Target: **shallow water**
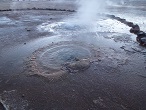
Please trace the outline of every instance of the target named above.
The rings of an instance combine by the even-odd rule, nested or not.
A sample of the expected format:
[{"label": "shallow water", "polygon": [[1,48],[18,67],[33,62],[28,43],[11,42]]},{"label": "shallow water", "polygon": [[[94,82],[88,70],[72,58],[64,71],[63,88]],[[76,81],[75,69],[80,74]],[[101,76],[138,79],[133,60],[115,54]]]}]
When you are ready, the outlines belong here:
[{"label": "shallow water", "polygon": [[6,17],[0,17],[0,22],[1,20],[0,24],[9,24],[11,22],[12,23],[11,19],[10,19]]},{"label": "shallow water", "polygon": [[42,65],[43,65],[50,68],[61,68],[61,66],[67,63],[76,61],[78,58],[78,60],[82,59],[86,59],[91,57],[91,55],[90,51],[83,47],[71,44],[65,45],[65,44],[63,45],[53,46],[53,48],[49,48],[44,52],[40,55],[40,57],[39,61],[41,61]]}]

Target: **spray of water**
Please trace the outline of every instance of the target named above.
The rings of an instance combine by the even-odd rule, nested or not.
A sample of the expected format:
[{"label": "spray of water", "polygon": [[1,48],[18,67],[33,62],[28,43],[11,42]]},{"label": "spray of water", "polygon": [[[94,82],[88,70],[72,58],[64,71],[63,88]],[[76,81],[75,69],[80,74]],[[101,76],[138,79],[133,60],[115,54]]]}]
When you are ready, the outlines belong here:
[{"label": "spray of water", "polygon": [[76,2],[78,2],[78,5],[79,7],[77,12],[76,15],[78,19],[79,24],[83,24],[83,25],[87,24],[86,25],[95,23],[95,19],[96,20],[98,16],[97,15],[98,13],[102,13],[104,10],[105,5],[104,7],[104,1],[102,0],[81,0]]},{"label": "spray of water", "polygon": [[[90,31],[95,32],[97,27],[97,24],[96,23],[99,17],[98,15],[101,13],[103,13],[107,10],[105,9],[106,7],[106,0],[105,1],[101,0],[75,0],[76,8],[77,6],[76,13],[73,14],[73,16],[71,16],[64,20],[66,21],[62,23],[61,22],[60,27],[64,28],[62,27],[65,27],[67,29],[71,29],[71,30],[75,29],[79,31],[82,31],[83,28],[85,32],[85,30],[88,31]],[[59,0],[59,2],[63,2],[65,0]],[[50,25],[47,27],[51,27]]]},{"label": "spray of water", "polygon": [[70,24],[68,25],[74,26],[72,25],[77,26],[83,27],[87,29],[87,31],[94,31],[96,27],[96,22],[98,18],[98,14],[100,13],[104,13],[105,9],[105,4],[106,2],[102,0],[77,0],[75,1],[77,6],[77,11],[72,18],[72,15],[68,22]]}]

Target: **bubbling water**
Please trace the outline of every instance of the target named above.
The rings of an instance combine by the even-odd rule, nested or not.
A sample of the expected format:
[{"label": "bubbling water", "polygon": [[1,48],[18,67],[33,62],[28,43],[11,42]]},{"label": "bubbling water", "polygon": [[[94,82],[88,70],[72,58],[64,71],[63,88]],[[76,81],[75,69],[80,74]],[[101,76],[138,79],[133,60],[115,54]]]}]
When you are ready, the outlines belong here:
[{"label": "bubbling water", "polygon": [[[96,56],[96,60],[97,58],[98,60],[97,55],[98,57],[97,52],[93,46],[79,42],[67,41],[63,41],[65,42],[61,42],[54,44],[53,42],[53,44],[43,48],[36,50],[30,59],[29,62],[29,66],[28,66],[30,70],[33,74],[44,75],[53,75],[54,78],[54,71],[55,73],[57,72],[57,77],[58,75],[59,74],[61,74],[65,72],[70,72],[70,70],[74,71],[83,71],[89,68],[91,60],[92,61]],[[61,72],[62,73],[58,73],[60,70]]]},{"label": "bubbling water", "polygon": [[56,43],[50,44],[50,45],[43,48],[41,48],[35,51],[27,63],[27,67],[29,74],[34,75],[41,76],[39,77],[47,78],[48,81],[57,81],[65,78],[71,73],[76,73],[82,71],[86,71],[90,66],[91,62],[95,59],[97,60],[99,56],[97,53],[99,54],[95,48],[91,45],[85,44],[81,42],[69,41],[64,41],[62,42]]},{"label": "bubbling water", "polygon": [[92,56],[91,55],[91,54],[89,50],[83,47],[78,45],[79,46],[70,44],[68,45],[63,45],[55,46],[52,48],[50,48],[44,51],[41,55],[39,59],[44,66],[47,67],[55,69],[57,69],[61,68],[61,66],[69,62],[74,62],[81,59],[86,59]]}]

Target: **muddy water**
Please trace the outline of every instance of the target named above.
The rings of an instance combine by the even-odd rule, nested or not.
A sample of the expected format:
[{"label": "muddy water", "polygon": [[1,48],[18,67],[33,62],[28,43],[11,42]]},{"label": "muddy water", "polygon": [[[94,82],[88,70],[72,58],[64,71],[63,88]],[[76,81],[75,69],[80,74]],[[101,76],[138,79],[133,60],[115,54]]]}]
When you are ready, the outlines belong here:
[{"label": "muddy water", "polygon": [[[31,11],[27,15],[21,12],[15,13],[18,16],[14,20],[18,23],[15,23],[14,33],[16,36],[20,32],[16,29],[20,29],[22,33],[23,29],[27,28],[24,33],[20,34],[24,35],[21,40],[8,33],[8,37],[5,37],[7,31],[11,34],[11,29],[7,25],[5,28],[1,28],[1,36],[6,42],[0,51],[0,83],[0,101],[6,108],[10,108],[18,110],[22,109],[26,110],[33,109],[38,110],[42,109],[45,110],[52,109],[61,110],[65,109],[70,110],[87,110],[85,109],[94,110],[98,109],[105,110],[145,110],[145,104],[146,100],[144,97],[146,92],[145,65],[146,61],[145,48],[138,45],[133,37],[135,37],[128,32],[129,28],[119,22],[110,19],[102,15],[99,20],[97,18],[96,27],[92,30],[87,27],[83,27],[76,25],[70,25],[64,18],[73,13],[61,12],[49,12],[49,17],[45,16],[46,12],[39,12]],[[64,72],[64,68],[58,69],[61,70],[46,76],[41,74],[49,71],[50,67],[62,67],[63,62],[73,62],[75,66],[71,67],[81,67],[85,64],[89,65],[88,68],[81,71],[77,71],[73,72],[68,70]],[[8,15],[1,14],[3,20],[2,24],[11,25],[12,19],[14,19],[10,12]],[[15,38],[17,42],[7,45],[9,41],[5,38],[11,39]],[[39,76],[35,74],[28,74],[33,73],[38,72],[38,68],[35,67],[43,67]],[[89,62],[79,62],[81,59],[89,59]],[[32,36],[27,39],[24,39],[25,36]],[[54,79],[52,81],[48,80],[48,78]],[[34,65],[29,65],[31,61]],[[127,16],[126,14],[122,16]],[[50,17],[52,18],[48,21]]]}]

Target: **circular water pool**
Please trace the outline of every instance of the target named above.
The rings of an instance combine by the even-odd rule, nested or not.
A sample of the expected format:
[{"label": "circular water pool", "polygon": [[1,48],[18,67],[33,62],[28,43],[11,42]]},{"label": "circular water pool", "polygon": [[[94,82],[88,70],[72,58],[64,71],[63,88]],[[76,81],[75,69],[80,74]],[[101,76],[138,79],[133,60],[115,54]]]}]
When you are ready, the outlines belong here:
[{"label": "circular water pool", "polygon": [[57,45],[51,48],[45,49],[43,53],[40,55],[39,60],[43,66],[50,68],[56,69],[60,69],[64,64],[78,61],[81,59],[87,59],[91,57],[91,53],[90,50],[87,49],[87,48],[80,45],[76,45],[70,44],[66,45],[62,44],[64,45]]},{"label": "circular water pool", "polygon": [[93,46],[79,42],[78,42],[64,41],[66,42],[53,43],[50,45],[43,48],[41,48],[34,52],[29,61],[30,66],[29,66],[32,72],[33,71],[34,73],[45,74],[54,74],[54,72],[63,71],[71,72],[68,70],[78,70],[76,71],[84,70],[88,69],[90,67],[90,63],[93,59],[93,58],[97,57],[99,53],[97,53],[93,47]]}]

